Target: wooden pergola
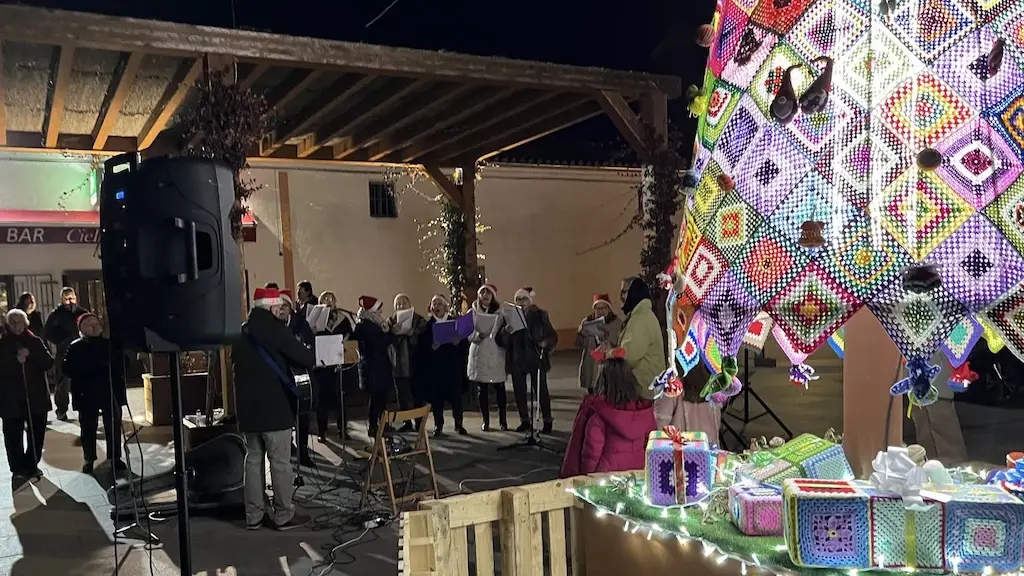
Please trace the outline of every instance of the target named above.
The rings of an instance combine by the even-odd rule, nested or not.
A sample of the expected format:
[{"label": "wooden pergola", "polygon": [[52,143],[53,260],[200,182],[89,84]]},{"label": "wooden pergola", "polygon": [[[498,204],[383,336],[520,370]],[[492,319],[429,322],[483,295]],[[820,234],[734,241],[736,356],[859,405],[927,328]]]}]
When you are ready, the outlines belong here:
[{"label": "wooden pergola", "polygon": [[[205,67],[230,70],[232,80],[263,93],[276,112],[276,127],[250,155],[254,157],[316,161],[422,164],[444,194],[468,215],[469,278],[476,276],[474,175],[477,162],[606,112],[630,144],[644,155],[643,123],[649,124],[664,139],[667,125],[667,100],[681,94],[681,81],[674,77],[536,62],[389,47],[18,6],[0,5],[0,119],[0,148],[98,153],[160,149],[162,144],[180,141],[179,115],[191,105],[194,87]],[[462,167],[464,176],[461,185],[450,180],[440,167]],[[630,106],[639,102],[639,114]]]}]

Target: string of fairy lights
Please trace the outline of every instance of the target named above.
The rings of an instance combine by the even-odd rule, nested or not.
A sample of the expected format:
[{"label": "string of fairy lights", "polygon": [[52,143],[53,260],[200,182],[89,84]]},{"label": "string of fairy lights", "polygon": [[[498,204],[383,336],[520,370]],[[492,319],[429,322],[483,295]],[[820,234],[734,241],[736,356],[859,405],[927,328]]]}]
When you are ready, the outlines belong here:
[{"label": "string of fairy lights", "polygon": [[[744,576],[751,570],[780,575],[791,575],[799,572],[767,562],[755,552],[746,552],[727,549],[718,543],[693,534],[686,524],[695,508],[701,515],[701,521],[705,521],[713,497],[728,486],[718,487],[708,492],[700,500],[683,505],[667,507],[652,504],[646,496],[646,486],[634,478],[614,475],[595,482],[598,487],[617,486],[622,497],[614,502],[609,502],[595,496],[589,487],[567,487],[566,491],[592,507],[596,516],[600,518],[611,516],[623,521],[622,532],[631,535],[639,535],[647,540],[675,538],[681,545],[700,544],[703,558],[712,559],[719,566],[732,559],[740,565],[740,574]],[[988,470],[977,470],[968,466],[946,468],[956,483],[984,483]],[[912,567],[898,567],[886,568],[884,555],[879,555],[879,565],[871,570],[895,573],[914,573],[919,571]],[[636,509],[644,506],[657,517],[658,521],[648,521],[626,513],[627,509]],[[980,572],[984,576],[1024,576],[1024,566],[1013,572],[997,572],[989,565]],[[867,571],[855,569],[843,570],[835,569],[833,573],[854,576]],[[959,575],[961,559],[951,558],[952,574]],[[787,552],[786,544],[779,544],[774,549],[777,553]]]}]

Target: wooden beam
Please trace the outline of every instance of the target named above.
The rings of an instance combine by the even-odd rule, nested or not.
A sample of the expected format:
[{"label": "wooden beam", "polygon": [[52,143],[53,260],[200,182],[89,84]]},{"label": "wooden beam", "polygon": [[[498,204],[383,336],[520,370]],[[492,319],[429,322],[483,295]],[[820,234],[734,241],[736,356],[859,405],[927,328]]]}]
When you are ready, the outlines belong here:
[{"label": "wooden beam", "polygon": [[517,91],[509,89],[498,89],[498,90],[486,92],[475,100],[473,104],[456,108],[458,111],[444,118],[432,121],[427,125],[415,132],[410,130],[407,137],[403,138],[400,142],[387,141],[371,150],[370,159],[374,161],[379,160],[393,153],[401,157],[402,151],[396,153],[393,151],[403,149],[418,141],[440,132],[457,123],[488,107],[508,99],[514,95]]},{"label": "wooden beam", "polygon": [[660,92],[672,98],[682,95],[682,80],[676,77],[470,55],[279,35],[235,29],[228,29],[55,10],[4,4],[0,8],[0,38],[38,44],[60,45],[69,42],[81,47],[128,52],[138,51],[187,57],[203,54],[228,54],[247,61],[289,63],[299,66],[322,66],[352,73],[426,79],[483,85],[499,85],[591,93],[596,90],[612,90],[632,97],[649,92]]},{"label": "wooden beam", "polygon": [[626,141],[640,157],[648,156],[649,152],[645,143],[643,124],[638,116],[630,107],[621,94],[608,91],[602,91],[598,93],[597,99],[603,109]]},{"label": "wooden beam", "polygon": [[526,110],[493,126],[491,130],[481,138],[441,149],[434,155],[434,159],[438,161],[450,159],[461,159],[465,153],[475,151],[482,148],[485,143],[499,141],[511,134],[515,134],[532,126],[542,124],[550,118],[558,116],[579,106],[583,103],[592,102],[587,99],[582,99],[578,94],[564,94],[549,102],[548,105]]},{"label": "wooden beam", "polygon": [[280,214],[282,258],[284,283],[290,289],[295,286],[295,277],[294,254],[292,223],[292,215],[290,205],[289,173],[283,170],[278,172],[279,216]]},{"label": "wooden beam", "polygon": [[461,192],[452,179],[443,173],[439,166],[431,164],[426,164],[422,166],[427,174],[435,184],[441,193],[451,202],[457,206],[461,207],[463,199]]},{"label": "wooden beam", "polygon": [[54,81],[48,96],[48,109],[44,143],[46,147],[51,148],[56,147],[64,112],[64,102],[66,93],[70,84],[75,50],[72,46],[63,45],[57,47],[59,54],[57,68],[54,72]]},{"label": "wooden beam", "polygon": [[502,108],[496,114],[485,110],[486,116],[482,119],[469,122],[467,129],[454,135],[444,134],[402,151],[401,162],[406,163],[426,156],[433,151],[445,146],[450,146],[460,141],[464,141],[470,136],[533,107],[548,101],[557,96],[558,92],[535,92],[527,95],[517,104]]},{"label": "wooden beam", "polygon": [[344,144],[336,146],[337,151],[333,154],[335,158],[346,155],[345,152],[354,147],[354,136],[357,131],[368,123],[386,114],[391,111],[411,94],[421,91],[432,82],[424,80],[401,80],[400,88],[382,99],[371,103],[369,108],[326,128],[328,135],[321,137],[318,132],[318,141],[324,144],[340,137],[345,137]]},{"label": "wooden beam", "polygon": [[452,100],[465,95],[472,91],[476,87],[468,85],[459,86],[454,88],[450,85],[438,85],[436,89],[425,93],[404,107],[402,111],[381,120],[377,123],[359,131],[352,137],[348,147],[336,146],[334,158],[338,160],[342,160],[367,147],[377,143],[417,120],[424,118],[442,107]]},{"label": "wooden beam", "polygon": [[194,85],[202,69],[203,58],[198,58],[183,62],[175,76],[169,84],[154,111],[144,125],[139,136],[139,150],[143,150],[151,145],[170,120]]},{"label": "wooden beam", "polygon": [[375,76],[366,76],[346,75],[332,84],[327,90],[312,102],[305,106],[289,120],[279,136],[275,134],[274,141],[266,150],[268,154],[278,149],[288,141],[303,135],[311,131],[327,116],[377,80]]},{"label": "wooden beam", "polygon": [[123,104],[133,85],[144,55],[140,52],[134,52],[122,56],[119,65],[119,72],[115,74],[111,87],[108,91],[95,128],[93,132],[93,142],[92,149],[97,150],[103,150],[111,131],[115,128]]},{"label": "wooden beam", "polygon": [[463,181],[461,185],[462,199],[460,206],[465,220],[466,282],[463,296],[467,304],[472,302],[483,279],[480,278],[477,248],[478,241],[477,234],[476,207],[475,197],[476,165],[475,161],[469,161],[462,164],[462,173]]},{"label": "wooden beam", "polygon": [[520,130],[501,137],[497,137],[490,142],[484,144],[478,153],[482,154],[476,161],[483,161],[508,150],[515,148],[596,116],[603,112],[597,103],[585,102],[572,109],[550,118],[540,119],[535,123],[524,127]]},{"label": "wooden beam", "polygon": [[668,146],[668,115],[667,100],[663,95],[657,94],[648,94],[641,98],[641,117],[645,123],[652,127],[657,138],[660,146]]},{"label": "wooden beam", "polygon": [[6,100],[4,84],[4,76],[3,72],[4,68],[3,41],[0,41],[0,146],[7,146],[6,115]]},{"label": "wooden beam", "polygon": [[245,90],[251,90],[257,81],[273,67],[269,64],[255,64],[239,82],[240,87]]},{"label": "wooden beam", "polygon": [[[309,85],[325,71],[312,69],[298,69],[289,74],[285,81],[271,89],[267,97],[267,101],[271,109],[278,111],[303,92],[308,89]],[[284,144],[288,138],[280,138],[273,132],[265,136],[264,141],[261,145],[260,153],[263,157],[270,155]]]}]

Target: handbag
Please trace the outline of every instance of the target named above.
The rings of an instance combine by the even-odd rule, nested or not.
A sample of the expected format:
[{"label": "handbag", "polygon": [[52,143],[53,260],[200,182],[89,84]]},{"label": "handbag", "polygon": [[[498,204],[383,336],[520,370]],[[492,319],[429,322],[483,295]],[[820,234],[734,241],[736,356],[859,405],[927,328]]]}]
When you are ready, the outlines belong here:
[{"label": "handbag", "polygon": [[306,414],[312,408],[312,385],[310,376],[307,372],[294,373],[290,376],[284,372],[280,366],[263,346],[259,344],[250,332],[246,329],[246,335],[251,345],[275,374],[288,394],[295,398],[299,414]]}]

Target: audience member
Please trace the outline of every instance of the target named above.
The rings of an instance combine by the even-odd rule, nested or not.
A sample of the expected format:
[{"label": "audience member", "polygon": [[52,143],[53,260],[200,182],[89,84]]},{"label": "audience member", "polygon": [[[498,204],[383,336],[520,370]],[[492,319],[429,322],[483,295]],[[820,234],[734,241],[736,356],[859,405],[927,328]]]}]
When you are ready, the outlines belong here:
[{"label": "audience member", "polygon": [[488,334],[475,330],[469,339],[470,343],[467,367],[467,374],[470,381],[476,384],[478,391],[479,408],[483,421],[481,428],[485,432],[490,430],[490,418],[488,396],[489,388],[494,388],[499,412],[499,423],[501,430],[508,430],[507,417],[507,398],[505,384],[507,377],[505,348],[506,338],[500,304],[497,300],[497,288],[492,284],[486,284],[478,290],[478,296],[471,309],[476,327],[478,317],[484,314],[496,316],[493,328]]},{"label": "audience member", "polygon": [[560,472],[562,478],[588,474],[638,470],[645,466],[645,447],[649,433],[657,427],[652,403],[639,395],[639,386],[628,365],[620,358],[612,357],[604,360],[593,394],[584,397],[575,420]]},{"label": "audience member", "polygon": [[430,316],[419,342],[417,384],[423,392],[424,400],[431,402],[434,424],[434,436],[439,437],[443,434],[445,402],[450,402],[455,431],[461,436],[469,434],[463,425],[463,400],[464,386],[467,381],[466,368],[469,343],[465,340],[447,343],[436,343],[433,336],[433,328],[436,323],[450,321],[449,300],[444,295],[434,295],[428,308]]},{"label": "audience member", "polygon": [[[424,395],[415,382],[415,374],[418,369],[415,351],[428,322],[415,311],[407,294],[398,294],[394,300],[395,313],[387,321],[385,327],[390,334],[395,355],[394,374],[400,408],[405,411],[422,405]],[[406,422],[400,431],[410,431],[414,423]]]},{"label": "audience member", "polygon": [[384,321],[380,314],[382,303],[374,297],[362,295],[359,299],[358,321],[351,337],[358,342],[360,355],[359,366],[360,385],[370,395],[368,433],[371,438],[376,437],[380,420],[386,408],[390,395],[396,389],[393,375],[394,353],[389,336],[384,329]]},{"label": "audience member", "polygon": [[[581,321],[577,331],[576,346],[583,350],[579,370],[579,378],[580,386],[592,393],[600,371],[600,364],[595,361],[592,352],[605,343],[612,348],[617,347],[622,326],[622,320],[616,315],[612,309],[610,298],[607,294],[598,294],[593,296],[592,312]],[[592,322],[598,319],[604,319],[602,323],[597,326],[597,336],[584,335],[584,327],[588,322]]]},{"label": "audience member", "polygon": [[12,487],[18,489],[32,479],[38,480],[43,476],[38,466],[41,459],[47,422],[46,416],[51,407],[46,380],[46,371],[53,365],[53,358],[43,341],[28,330],[29,321],[25,311],[15,308],[6,313],[6,330],[0,338],[0,413],[9,467],[13,477]]},{"label": "audience member", "polygon": [[20,296],[15,307],[24,311],[29,319],[29,329],[36,337],[44,338],[44,325],[41,313],[37,308],[37,303],[33,294],[29,292],[23,292]]},{"label": "audience member", "polygon": [[305,313],[307,305],[318,305],[318,298],[313,292],[313,288],[311,282],[307,280],[303,280],[297,284],[296,291],[296,296],[297,300],[295,303],[296,310],[301,311]]},{"label": "audience member", "polygon": [[[649,386],[668,368],[661,327],[653,309],[653,305],[647,284],[641,278],[631,277],[623,281],[620,296],[623,312],[626,316],[620,337],[619,347],[623,348],[625,361],[630,367],[638,383],[640,396],[653,400],[653,392]],[[613,348],[611,344],[602,344],[601,351],[608,356]],[[659,425],[664,424],[659,417]]]},{"label": "audience member", "polygon": [[531,429],[531,415],[529,409],[532,403],[527,396],[527,377],[529,377],[530,389],[529,393],[531,398],[538,398],[543,422],[542,433],[551,433],[553,424],[550,397],[546,380],[546,376],[541,378],[541,370],[545,374],[551,370],[550,355],[557,343],[557,334],[550,322],[548,313],[540,308],[534,303],[535,293],[531,287],[518,289],[514,297],[515,303],[522,311],[526,321],[526,329],[508,334],[507,359],[507,370],[511,376],[516,403],[520,418],[520,424],[515,431],[524,432]]},{"label": "audience member", "polygon": [[[238,429],[244,436],[247,448],[244,495],[247,529],[260,529],[268,516],[273,526],[281,531],[307,524],[309,518],[295,513],[293,501],[293,469],[289,458],[293,427],[296,422],[297,397],[294,392],[294,372],[311,368],[314,363],[314,353],[296,339],[285,323],[287,319],[279,291],[275,289],[257,288],[254,295],[253,306],[242,329],[242,337],[233,345],[232,356]],[[265,459],[269,460],[273,498],[272,502],[265,502]]]},{"label": "audience member", "polygon": [[103,327],[98,317],[90,312],[79,317],[78,322],[80,337],[69,345],[63,362],[65,375],[71,379],[70,388],[73,407],[78,412],[81,429],[82,448],[85,462],[82,469],[83,473],[92,474],[97,455],[97,432],[101,412],[106,444],[106,455],[115,474],[127,471],[127,467],[121,459],[121,429],[122,407],[128,405],[124,377],[124,360],[119,351],[112,350],[109,340],[103,336]]},{"label": "audience member", "polygon": [[54,401],[56,405],[56,417],[63,422],[68,420],[67,412],[70,404],[70,383],[68,379],[63,373],[63,361],[68,347],[78,336],[77,322],[79,317],[88,311],[77,304],[77,295],[74,289],[70,287],[64,287],[61,291],[61,303],[51,312],[46,321],[44,328],[45,339],[54,344],[57,350],[54,390]]}]

